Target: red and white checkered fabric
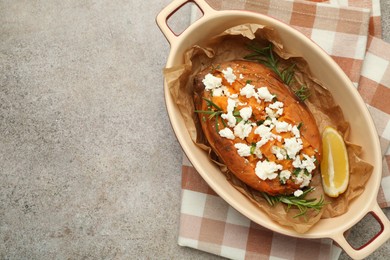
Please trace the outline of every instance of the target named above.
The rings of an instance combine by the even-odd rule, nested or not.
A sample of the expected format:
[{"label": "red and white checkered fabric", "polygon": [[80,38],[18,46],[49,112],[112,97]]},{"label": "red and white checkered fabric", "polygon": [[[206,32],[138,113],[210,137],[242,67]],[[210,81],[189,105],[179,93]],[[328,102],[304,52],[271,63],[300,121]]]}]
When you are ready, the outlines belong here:
[{"label": "red and white checkered fabric", "polygon": [[[355,84],[368,107],[378,131],[383,157],[383,176],[378,198],[379,206],[384,207],[390,206],[390,44],[381,40],[380,0],[318,0],[306,1],[272,0],[206,0],[216,10],[225,9],[248,10],[269,15],[293,26],[322,47],[340,66]],[[233,259],[337,259],[342,251],[329,239],[317,239],[311,240],[288,237],[271,231],[254,223],[236,211],[217,195],[204,181],[183,154],[182,179],[182,196],[180,228],[178,241],[179,245],[191,247],[218,255]]]}]

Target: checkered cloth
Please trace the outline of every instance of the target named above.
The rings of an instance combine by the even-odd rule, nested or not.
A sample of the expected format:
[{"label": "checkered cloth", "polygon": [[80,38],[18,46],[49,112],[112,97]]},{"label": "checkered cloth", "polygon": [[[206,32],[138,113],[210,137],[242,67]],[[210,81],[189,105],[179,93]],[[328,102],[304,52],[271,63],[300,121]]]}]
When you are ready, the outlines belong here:
[{"label": "checkered cloth", "polygon": [[[381,207],[390,207],[390,45],[380,39],[381,35],[380,6],[379,0],[323,0],[301,1],[273,0],[206,0],[212,7],[218,10],[224,9],[249,10],[269,15],[285,22],[296,28],[323,48],[340,66],[350,78],[367,104],[379,134],[383,158],[383,176],[380,190],[378,196],[378,202]],[[342,250],[330,239],[302,239],[285,236],[269,230],[254,223],[232,208],[209,187],[192,166],[184,154],[182,170],[182,198],[180,227],[178,243],[182,246],[187,246],[232,259],[337,259]]]}]

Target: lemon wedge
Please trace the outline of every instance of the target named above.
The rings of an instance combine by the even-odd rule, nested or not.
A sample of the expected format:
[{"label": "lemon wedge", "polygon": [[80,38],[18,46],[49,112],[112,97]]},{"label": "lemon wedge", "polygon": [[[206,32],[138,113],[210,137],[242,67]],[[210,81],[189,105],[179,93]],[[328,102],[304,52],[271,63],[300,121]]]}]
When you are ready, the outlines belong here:
[{"label": "lemon wedge", "polygon": [[337,197],[341,194],[346,191],[349,181],[349,167],[348,156],[346,146],[343,138],[337,130],[331,127],[326,127],[322,135],[322,143],[323,147],[322,160],[320,167],[321,168],[322,182],[325,194],[331,197]]}]

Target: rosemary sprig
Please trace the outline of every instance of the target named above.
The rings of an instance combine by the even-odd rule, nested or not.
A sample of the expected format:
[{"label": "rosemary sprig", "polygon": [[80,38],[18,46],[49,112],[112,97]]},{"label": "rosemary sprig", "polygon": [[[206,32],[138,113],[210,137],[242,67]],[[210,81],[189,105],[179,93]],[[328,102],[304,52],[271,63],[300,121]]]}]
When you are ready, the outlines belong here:
[{"label": "rosemary sprig", "polygon": [[236,118],[236,122],[239,123],[244,119],[242,118],[239,111],[235,108],[233,112],[233,116]]},{"label": "rosemary sprig", "polygon": [[279,69],[279,60],[273,53],[273,46],[271,43],[268,47],[260,48],[254,45],[248,45],[248,49],[254,52],[250,54],[245,56],[244,59],[253,60],[257,61],[263,64],[275,72],[286,85],[290,85],[293,79],[294,74],[294,70],[295,64],[293,64],[290,66],[282,70]]},{"label": "rosemary sprig", "polygon": [[[288,86],[292,86],[291,85],[294,79],[294,71],[296,64],[293,64],[286,68],[281,69],[279,65],[279,58],[275,57],[273,50],[273,46],[271,43],[266,47],[260,48],[254,45],[248,45],[248,49],[252,51],[252,53],[245,56],[244,55],[244,59],[256,61],[263,64],[269,68],[276,73],[279,78]],[[301,86],[301,88],[295,91],[293,91],[296,95],[302,102],[306,100],[309,96],[309,89],[305,86]]]},{"label": "rosemary sprig", "polygon": [[[218,133],[219,131],[219,118],[223,111],[220,107],[210,100],[203,97],[203,99],[207,104],[208,110],[195,110],[196,113],[208,114],[209,116],[209,120],[210,120],[215,117],[215,128]],[[223,125],[226,127],[226,124],[224,120],[222,120]]]},{"label": "rosemary sprig", "polygon": [[309,89],[306,86],[302,85],[300,89],[294,90],[294,94],[302,101],[305,101],[310,95]]},{"label": "rosemary sprig", "polygon": [[279,202],[283,203],[287,205],[287,211],[292,207],[294,206],[298,208],[300,212],[300,213],[294,216],[294,218],[302,216],[306,214],[308,210],[309,209],[313,209],[317,211],[321,210],[324,205],[326,204],[323,197],[321,196],[320,200],[312,199],[305,199],[305,196],[309,193],[315,189],[312,187],[307,189],[303,192],[303,194],[298,197],[297,197],[293,195],[282,195],[272,196],[268,194],[263,192],[262,195],[271,206],[275,206]]},{"label": "rosemary sprig", "polygon": [[[203,99],[207,104],[208,110],[195,110],[196,113],[208,114],[209,116],[209,120],[210,120],[215,117],[215,128],[218,133],[219,131],[219,117],[225,112],[220,107],[210,100],[206,98],[203,97]],[[243,120],[241,116],[239,111],[235,109],[233,112],[233,115],[236,119],[237,124]],[[221,120],[224,127],[226,127],[226,124],[225,120]]]}]

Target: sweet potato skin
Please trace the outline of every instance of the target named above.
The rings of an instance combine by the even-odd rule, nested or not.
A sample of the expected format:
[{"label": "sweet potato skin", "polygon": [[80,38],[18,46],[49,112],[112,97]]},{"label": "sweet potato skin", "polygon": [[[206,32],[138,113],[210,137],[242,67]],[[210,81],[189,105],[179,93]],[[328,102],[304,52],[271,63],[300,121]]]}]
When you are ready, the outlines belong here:
[{"label": "sweet potato skin", "polygon": [[[240,75],[232,89],[244,86],[248,82],[257,87],[266,86],[272,94],[276,95],[278,100],[284,103],[284,114],[285,120],[295,125],[302,124],[300,132],[302,137],[305,141],[305,149],[314,153],[317,159],[316,165],[320,162],[321,140],[319,132],[313,116],[305,104],[299,101],[291,91],[278,78],[275,73],[263,65],[257,63],[246,61],[237,60],[220,64],[215,64],[199,73],[194,80],[194,102],[196,111],[206,111],[209,107],[204,99],[212,99],[211,91],[205,91],[205,87],[202,81],[207,73],[219,73],[223,70],[229,67],[234,69],[235,73]],[[200,123],[204,134],[209,144],[219,158],[236,177],[254,189],[271,195],[290,194],[300,188],[300,185],[295,183],[289,178],[283,185],[279,178],[262,180],[255,173],[256,161],[240,156],[234,146],[238,142],[244,142],[238,138],[232,140],[221,137],[218,132],[215,116],[211,119],[202,113],[198,113]],[[260,114],[254,116],[262,119]],[[221,120],[219,117],[220,123],[217,125],[222,126]],[[225,81],[224,84],[229,85]]]}]

